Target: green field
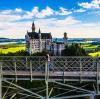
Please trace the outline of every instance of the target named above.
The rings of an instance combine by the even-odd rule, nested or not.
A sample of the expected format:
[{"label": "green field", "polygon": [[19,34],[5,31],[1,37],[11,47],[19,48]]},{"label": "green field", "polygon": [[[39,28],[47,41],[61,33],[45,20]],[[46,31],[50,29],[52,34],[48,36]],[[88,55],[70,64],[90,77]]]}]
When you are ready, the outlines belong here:
[{"label": "green field", "polygon": [[100,51],[96,51],[98,52],[89,53],[89,55],[94,57],[99,56],[100,56]]},{"label": "green field", "polygon": [[100,50],[96,50],[98,51],[95,50],[100,46],[98,45],[87,44],[83,44],[82,46],[88,54],[90,56],[97,57],[95,56],[100,56]]},{"label": "green field", "polygon": [[[2,45],[2,46],[5,46],[6,48],[0,48],[0,53],[7,54],[7,53],[11,52],[11,53],[14,53],[18,51],[25,50],[25,45],[24,44],[6,44],[6,45]],[[1,46],[1,45],[0,45]]]},{"label": "green field", "polygon": [[[25,51],[25,44],[7,44],[3,45],[0,45],[0,53],[4,54],[13,53],[23,50]],[[94,56],[92,57],[99,56],[100,56],[100,50],[95,51],[97,50],[95,49],[97,49],[99,45],[95,45],[89,44],[85,43],[87,44],[83,44],[81,45],[85,50],[88,54],[90,56]],[[5,48],[1,48],[1,46],[7,47]]]},{"label": "green field", "polygon": [[86,50],[91,50],[95,49],[100,45],[95,45],[87,44],[83,44],[82,47]]}]

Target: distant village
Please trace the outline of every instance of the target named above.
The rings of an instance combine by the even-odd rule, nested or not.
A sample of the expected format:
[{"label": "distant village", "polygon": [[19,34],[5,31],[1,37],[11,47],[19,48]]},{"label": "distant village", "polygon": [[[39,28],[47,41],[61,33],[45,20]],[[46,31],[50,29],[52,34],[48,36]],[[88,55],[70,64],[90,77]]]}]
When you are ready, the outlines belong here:
[{"label": "distant village", "polygon": [[30,32],[27,31],[27,34],[25,35],[26,45],[26,50],[30,55],[35,53],[38,52],[46,51],[51,54],[54,55],[61,55],[62,51],[63,49],[64,51],[64,49],[67,44],[68,39],[66,31],[64,34],[63,38],[63,42],[57,42],[57,40],[53,41],[51,33],[42,33],[40,27],[37,33],[35,30],[36,29],[35,26],[34,21],[32,24],[32,31]]}]

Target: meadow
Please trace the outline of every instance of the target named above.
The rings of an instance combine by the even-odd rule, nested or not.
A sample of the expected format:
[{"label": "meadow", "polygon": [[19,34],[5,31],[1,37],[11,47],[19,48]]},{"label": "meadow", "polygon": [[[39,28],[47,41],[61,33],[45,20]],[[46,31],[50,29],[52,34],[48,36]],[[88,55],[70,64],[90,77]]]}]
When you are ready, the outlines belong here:
[{"label": "meadow", "polygon": [[25,50],[25,44],[6,44],[4,45],[0,45],[0,53],[6,54],[10,53],[14,53],[18,51]]},{"label": "meadow", "polygon": [[94,49],[98,48],[99,45],[95,45],[89,44],[85,43],[87,44],[82,44],[82,47],[86,50],[96,50]]},{"label": "meadow", "polygon": [[82,44],[82,46],[88,54],[90,56],[97,57],[95,56],[100,56],[100,48],[99,44],[93,45],[95,44]]},{"label": "meadow", "polygon": [[94,56],[92,57],[100,56],[100,51],[96,51],[98,52],[89,53],[89,56]]},{"label": "meadow", "polygon": [[[17,52],[22,50],[25,51],[25,44],[6,44],[4,45],[0,45],[0,53],[4,54],[13,53]],[[99,44],[95,45],[87,43],[85,43],[81,45],[85,50],[88,54],[90,56],[97,57],[95,56],[100,56],[100,48],[98,51],[97,49],[99,48]]]}]

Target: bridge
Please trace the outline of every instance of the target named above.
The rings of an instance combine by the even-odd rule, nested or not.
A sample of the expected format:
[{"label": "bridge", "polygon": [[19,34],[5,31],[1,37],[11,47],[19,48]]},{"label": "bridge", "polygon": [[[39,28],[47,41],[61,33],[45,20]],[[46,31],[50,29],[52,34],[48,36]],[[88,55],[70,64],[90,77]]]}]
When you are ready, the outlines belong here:
[{"label": "bridge", "polygon": [[[94,97],[99,95],[100,74],[100,57],[94,57],[96,58],[90,57],[75,57],[55,56],[51,56],[50,59],[45,57],[46,56],[1,56],[0,59],[0,99],[67,99],[74,98],[78,99],[80,97],[90,97],[88,98],[92,99],[96,98]],[[34,88],[26,88],[17,83],[18,82],[29,81],[31,83],[35,81],[41,81],[45,82],[45,84],[42,89],[42,86],[38,88],[38,87]],[[57,90],[60,90],[59,93],[54,94],[53,92]],[[89,85],[91,85],[91,88],[88,88]],[[10,91],[13,90],[15,91]],[[20,94],[20,98],[19,96]]]}]

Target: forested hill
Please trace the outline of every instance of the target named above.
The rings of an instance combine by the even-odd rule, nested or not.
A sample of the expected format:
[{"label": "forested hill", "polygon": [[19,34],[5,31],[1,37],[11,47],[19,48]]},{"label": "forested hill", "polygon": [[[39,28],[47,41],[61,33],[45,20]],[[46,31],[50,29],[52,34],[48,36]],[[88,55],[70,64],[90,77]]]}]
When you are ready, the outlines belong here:
[{"label": "forested hill", "polygon": [[0,42],[22,42],[26,40],[24,39],[14,39],[4,38],[0,38]]}]

